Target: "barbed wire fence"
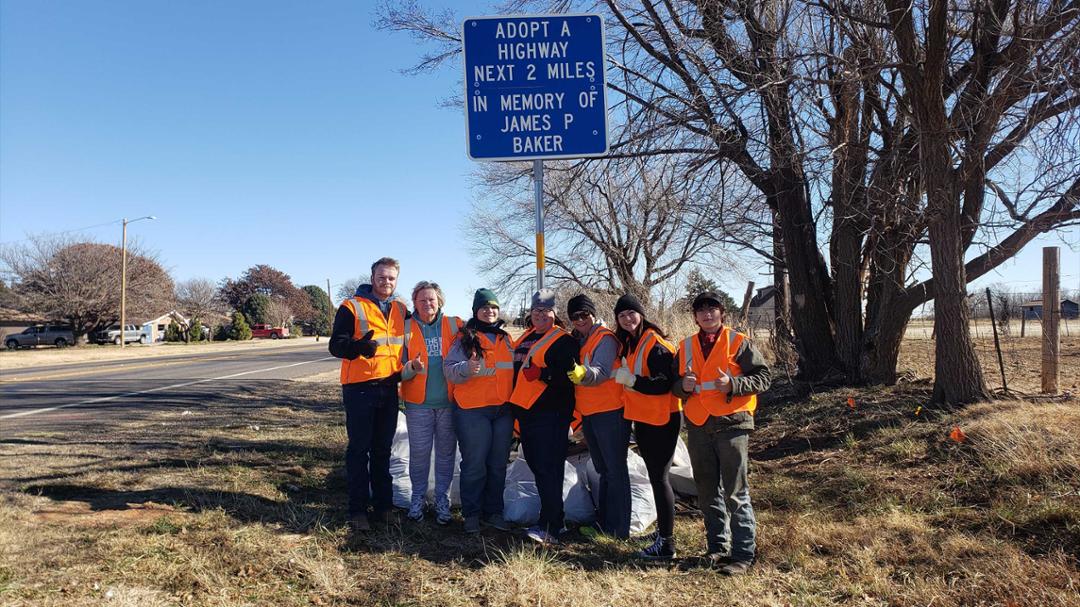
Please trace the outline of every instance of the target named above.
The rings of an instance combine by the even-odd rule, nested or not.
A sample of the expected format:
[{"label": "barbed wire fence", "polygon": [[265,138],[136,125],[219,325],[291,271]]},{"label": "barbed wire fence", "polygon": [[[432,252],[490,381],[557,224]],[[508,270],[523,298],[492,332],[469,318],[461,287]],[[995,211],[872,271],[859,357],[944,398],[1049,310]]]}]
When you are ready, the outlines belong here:
[{"label": "barbed wire fence", "polygon": [[[986,289],[969,294],[971,338],[983,368],[987,386],[994,391],[1020,393],[1035,392],[1039,390],[1042,341],[1042,292],[1022,292],[991,289],[988,298]],[[902,353],[902,364],[918,369],[918,375],[932,376],[935,362],[935,336],[932,302],[915,310],[906,330]],[[765,310],[750,310],[745,321],[738,323],[737,328],[747,333],[765,352],[771,363],[795,373],[798,359],[793,346],[775,335],[772,308]],[[1059,334],[1062,340],[1080,336],[1080,316],[1077,309],[1078,294],[1064,291],[1061,298]],[[994,336],[995,324],[997,332],[996,344]]]}]

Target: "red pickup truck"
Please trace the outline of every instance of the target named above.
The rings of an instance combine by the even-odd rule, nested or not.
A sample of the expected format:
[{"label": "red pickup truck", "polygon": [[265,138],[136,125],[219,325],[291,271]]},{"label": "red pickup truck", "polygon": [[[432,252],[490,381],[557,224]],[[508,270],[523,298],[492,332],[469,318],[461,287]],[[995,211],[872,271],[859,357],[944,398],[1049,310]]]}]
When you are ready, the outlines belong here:
[{"label": "red pickup truck", "polygon": [[267,324],[253,324],[251,328],[253,338],[265,338],[278,339],[290,336],[288,328],[278,327],[273,327]]}]

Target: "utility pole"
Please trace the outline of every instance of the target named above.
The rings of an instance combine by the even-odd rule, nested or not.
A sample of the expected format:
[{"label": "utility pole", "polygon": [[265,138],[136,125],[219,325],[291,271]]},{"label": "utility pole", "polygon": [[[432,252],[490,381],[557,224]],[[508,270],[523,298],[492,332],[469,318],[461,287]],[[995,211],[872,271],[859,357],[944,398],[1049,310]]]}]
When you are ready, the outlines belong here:
[{"label": "utility pole", "polygon": [[126,242],[127,224],[142,220],[153,220],[157,218],[151,215],[138,218],[132,220],[122,219],[122,257],[121,280],[120,330],[119,334],[120,338],[120,347],[123,349],[126,345],[126,336],[125,332],[126,324]]}]

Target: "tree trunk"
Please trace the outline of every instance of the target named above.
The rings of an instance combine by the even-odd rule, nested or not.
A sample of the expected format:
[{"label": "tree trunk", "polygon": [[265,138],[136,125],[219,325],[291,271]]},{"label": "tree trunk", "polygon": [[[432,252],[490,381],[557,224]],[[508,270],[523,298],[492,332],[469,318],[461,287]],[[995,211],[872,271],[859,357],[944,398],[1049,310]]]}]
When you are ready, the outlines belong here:
[{"label": "tree trunk", "polygon": [[805,174],[799,161],[800,155],[794,140],[794,126],[791,121],[792,110],[785,83],[769,86],[763,97],[768,121],[770,156],[772,162],[770,204],[779,217],[790,290],[790,313],[799,351],[801,372],[807,379],[821,379],[842,368],[836,354],[831,315],[831,285],[827,266],[817,244],[816,229],[807,194]]},{"label": "tree trunk", "polygon": [[981,368],[970,337],[969,322],[970,312],[966,295],[966,282],[962,243],[960,209],[954,197],[951,184],[952,174],[948,144],[945,131],[924,132],[922,139],[921,167],[927,194],[927,202],[933,218],[929,227],[931,259],[935,287],[934,316],[936,337],[935,350],[935,377],[933,397],[936,402],[956,404],[985,400],[988,395]]}]

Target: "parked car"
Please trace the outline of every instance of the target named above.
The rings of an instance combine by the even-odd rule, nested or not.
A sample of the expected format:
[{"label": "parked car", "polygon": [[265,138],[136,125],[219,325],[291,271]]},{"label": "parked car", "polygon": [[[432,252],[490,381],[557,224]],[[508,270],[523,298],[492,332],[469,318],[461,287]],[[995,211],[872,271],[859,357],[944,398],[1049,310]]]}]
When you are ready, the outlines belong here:
[{"label": "parked car", "polygon": [[[95,343],[102,344],[112,343],[118,345],[121,343],[121,333],[119,324],[111,326],[105,330],[95,332],[91,337],[91,341]],[[148,343],[151,337],[146,333],[137,325],[126,325],[123,334],[124,343]]]},{"label": "parked car", "polygon": [[50,345],[58,347],[64,347],[74,344],[75,340],[71,327],[59,325],[40,325],[28,328],[21,333],[8,335],[4,342],[7,349],[12,350],[24,347],[35,347],[41,345]]},{"label": "parked car", "polygon": [[253,324],[251,328],[253,338],[265,338],[278,339],[290,336],[289,335],[289,329],[285,327],[276,327],[266,324]]}]

